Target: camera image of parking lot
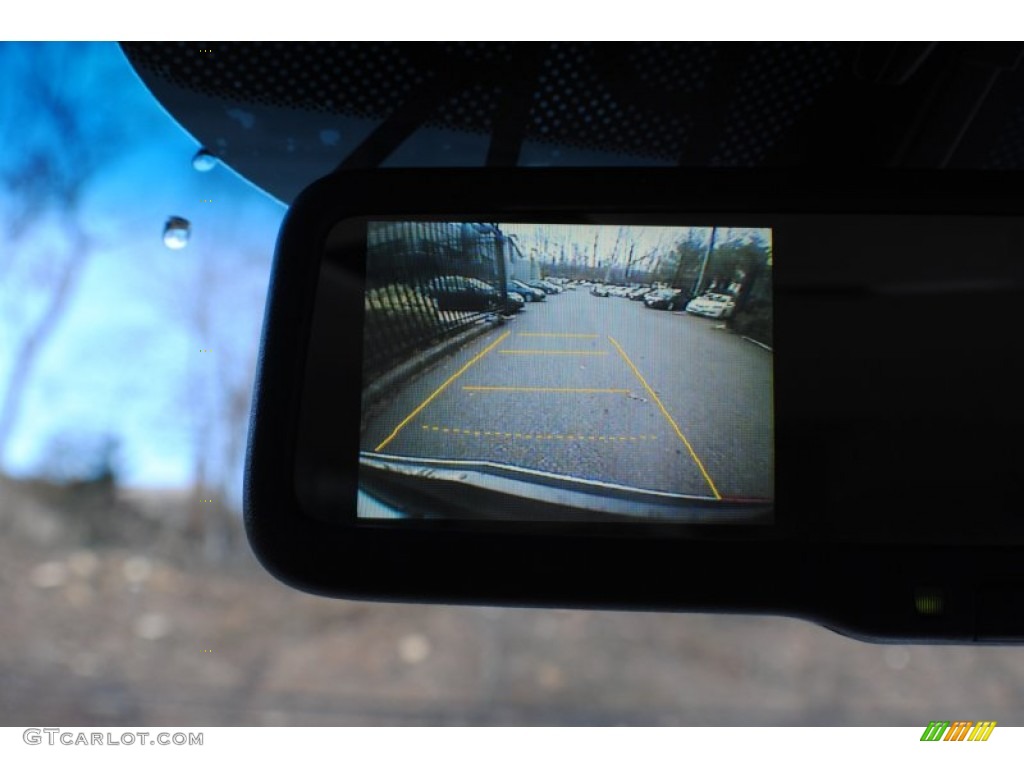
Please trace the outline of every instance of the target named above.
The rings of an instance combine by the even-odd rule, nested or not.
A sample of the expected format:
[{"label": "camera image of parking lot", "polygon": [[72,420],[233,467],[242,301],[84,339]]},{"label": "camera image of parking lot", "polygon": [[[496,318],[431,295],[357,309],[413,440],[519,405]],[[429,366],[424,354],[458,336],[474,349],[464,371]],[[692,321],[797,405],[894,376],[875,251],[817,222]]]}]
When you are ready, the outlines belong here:
[{"label": "camera image of parking lot", "polygon": [[525,469],[542,477],[580,480],[602,487],[669,494],[702,502],[770,502],[773,496],[773,435],[771,323],[771,231],[751,228],[384,222],[369,224],[365,312],[363,456]]}]

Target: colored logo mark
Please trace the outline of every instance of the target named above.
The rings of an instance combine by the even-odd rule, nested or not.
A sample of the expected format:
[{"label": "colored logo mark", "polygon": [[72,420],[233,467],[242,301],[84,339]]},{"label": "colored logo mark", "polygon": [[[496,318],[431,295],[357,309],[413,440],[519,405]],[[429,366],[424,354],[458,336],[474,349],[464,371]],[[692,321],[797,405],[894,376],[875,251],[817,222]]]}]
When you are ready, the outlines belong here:
[{"label": "colored logo mark", "polygon": [[922,741],[987,741],[997,724],[997,721],[931,721],[926,728],[920,739]]}]

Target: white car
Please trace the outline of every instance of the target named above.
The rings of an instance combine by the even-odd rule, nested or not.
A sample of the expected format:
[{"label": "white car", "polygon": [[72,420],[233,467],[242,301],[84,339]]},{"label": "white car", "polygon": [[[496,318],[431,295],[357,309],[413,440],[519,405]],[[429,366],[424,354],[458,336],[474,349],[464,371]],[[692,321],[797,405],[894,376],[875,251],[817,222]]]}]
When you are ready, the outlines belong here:
[{"label": "white car", "polygon": [[690,301],[686,307],[686,312],[707,317],[718,318],[727,318],[731,316],[735,307],[735,300],[730,296],[715,294],[706,294]]}]

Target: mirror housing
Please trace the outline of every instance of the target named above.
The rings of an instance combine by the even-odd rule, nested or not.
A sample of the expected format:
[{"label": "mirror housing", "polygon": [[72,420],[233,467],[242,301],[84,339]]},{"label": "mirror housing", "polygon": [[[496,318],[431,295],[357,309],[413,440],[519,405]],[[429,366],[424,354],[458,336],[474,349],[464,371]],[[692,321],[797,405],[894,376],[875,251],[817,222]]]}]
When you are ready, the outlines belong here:
[{"label": "mirror housing", "polygon": [[[1024,635],[1024,571],[1020,557],[1024,531],[1019,506],[1021,356],[1016,353],[1019,300],[1024,290],[1024,218],[1013,174],[964,173],[816,174],[768,171],[694,171],[683,169],[394,170],[342,172],[320,180],[299,196],[286,218],[275,256],[251,426],[246,478],[246,524],[251,544],[263,564],[284,582],[313,593],[352,598],[489,604],[770,613],[797,616],[867,639],[1017,643]],[[363,360],[372,341],[363,334],[367,276],[367,221],[532,222],[579,226],[742,226],[771,228],[773,293],[771,498],[768,517],[742,525],[647,518],[634,523],[558,520],[550,508],[576,509],[571,488],[541,484],[532,501],[517,495],[515,504],[535,510],[524,519],[476,520],[443,514],[445,504],[486,510],[499,505],[495,486],[467,492],[435,467],[420,467],[380,493],[381,459],[365,442]],[[636,367],[640,395],[653,402],[667,381],[649,382],[623,348],[623,370]],[[318,303],[328,252],[337,265],[334,301]],[[521,320],[495,319],[491,339]],[[413,487],[415,474],[431,476],[431,489]],[[659,404],[682,434],[671,405]],[[347,236],[330,245],[345,221]],[[588,302],[617,301],[594,294]]]}]

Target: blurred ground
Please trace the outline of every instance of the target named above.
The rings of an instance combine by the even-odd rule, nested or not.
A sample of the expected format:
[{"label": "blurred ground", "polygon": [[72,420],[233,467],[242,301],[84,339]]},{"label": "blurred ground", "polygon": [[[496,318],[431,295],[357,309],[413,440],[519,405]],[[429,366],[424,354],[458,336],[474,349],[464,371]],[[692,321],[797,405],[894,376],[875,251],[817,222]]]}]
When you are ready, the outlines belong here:
[{"label": "blurred ground", "polygon": [[796,620],[782,618],[532,610],[356,603],[306,596],[276,583],[230,535],[218,547],[200,546],[183,533],[185,499],[92,488],[64,491],[47,485],[0,482],[0,725],[107,725],[606,724],[806,724],[921,725],[934,718],[996,719],[1002,726],[1024,723],[1024,651],[1011,648],[867,645]]}]

